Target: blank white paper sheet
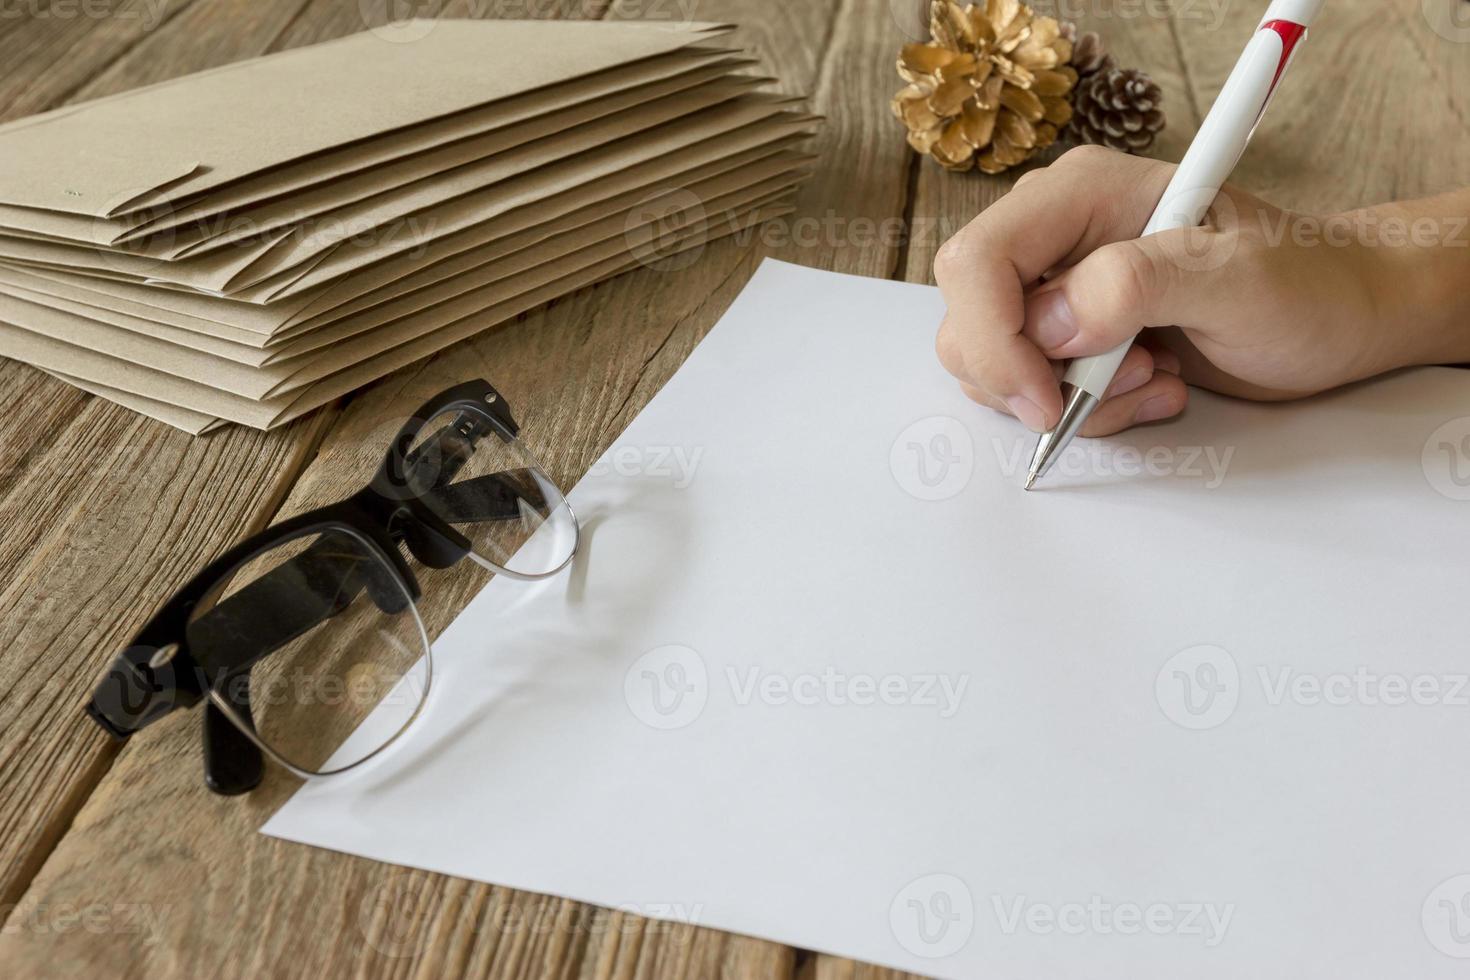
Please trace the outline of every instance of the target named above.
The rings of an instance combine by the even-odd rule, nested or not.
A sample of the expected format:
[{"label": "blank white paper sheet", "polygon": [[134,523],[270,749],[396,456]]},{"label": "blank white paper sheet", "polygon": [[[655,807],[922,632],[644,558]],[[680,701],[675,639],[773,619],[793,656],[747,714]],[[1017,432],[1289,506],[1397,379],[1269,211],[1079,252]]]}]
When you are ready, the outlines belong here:
[{"label": "blank white paper sheet", "polygon": [[586,532],[570,573],[538,586],[496,578],[437,641],[431,702],[403,742],[363,770],[306,785],[263,828],[273,836],[386,861],[705,925],[945,978],[1454,978],[1470,968],[1470,373],[1441,368],[1406,372],[1296,405],[1251,405],[1196,392],[1184,418],[1106,440],[1078,441],[1038,492],[1020,489],[1034,438],[1016,423],[968,402],[937,363],[932,342],[944,305],[933,288],[828,273],[767,261],[720,323],[570,496]]}]

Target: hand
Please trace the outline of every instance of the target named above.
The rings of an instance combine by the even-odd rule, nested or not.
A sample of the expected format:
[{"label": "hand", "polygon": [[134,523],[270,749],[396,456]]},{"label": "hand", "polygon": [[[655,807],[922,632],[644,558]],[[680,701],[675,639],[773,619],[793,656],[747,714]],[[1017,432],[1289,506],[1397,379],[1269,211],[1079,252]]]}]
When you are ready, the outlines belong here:
[{"label": "hand", "polygon": [[[1294,399],[1409,364],[1470,356],[1465,318],[1449,329],[1444,308],[1424,301],[1448,293],[1445,280],[1464,282],[1470,249],[1450,250],[1440,243],[1374,241],[1384,216],[1372,210],[1320,219],[1288,214],[1232,187],[1224,189],[1205,226],[1138,237],[1173,174],[1174,166],[1088,146],[1069,152],[1048,168],[1032,172],[939,250],[934,272],[949,308],[936,340],[940,360],[975,401],[1015,415],[1032,430],[1043,431],[1058,422],[1062,407],[1059,382],[1065,359],[1104,352],[1140,333],[1082,434],[1096,437],[1176,415],[1186,407],[1188,383],[1235,396],[1266,400]],[[1470,213],[1464,194],[1437,202],[1439,215]],[[1426,262],[1424,248],[1456,264],[1452,276],[1443,261]],[[1442,218],[1439,231],[1447,234],[1454,222]],[[1451,304],[1463,316],[1465,300]]]}]

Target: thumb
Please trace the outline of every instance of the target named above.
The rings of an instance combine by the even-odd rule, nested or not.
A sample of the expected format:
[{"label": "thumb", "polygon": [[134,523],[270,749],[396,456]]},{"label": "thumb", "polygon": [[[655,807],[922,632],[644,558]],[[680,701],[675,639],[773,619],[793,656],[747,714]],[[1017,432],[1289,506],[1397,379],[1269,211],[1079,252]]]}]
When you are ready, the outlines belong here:
[{"label": "thumb", "polygon": [[1207,328],[1220,311],[1229,308],[1232,286],[1227,252],[1230,234],[1207,228],[1173,229],[1137,239],[1104,245],[1027,297],[1024,335],[1053,360],[1098,354],[1112,349],[1146,328],[1177,325]]}]

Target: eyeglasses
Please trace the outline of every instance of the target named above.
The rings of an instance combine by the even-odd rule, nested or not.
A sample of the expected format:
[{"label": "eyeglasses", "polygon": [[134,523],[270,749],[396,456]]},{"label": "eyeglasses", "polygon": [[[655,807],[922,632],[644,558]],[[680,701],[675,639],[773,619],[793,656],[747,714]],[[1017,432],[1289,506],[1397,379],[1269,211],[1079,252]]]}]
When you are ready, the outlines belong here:
[{"label": "eyeglasses", "polygon": [[265,756],[302,778],[342,773],[381,753],[419,717],[433,677],[430,644],[417,608],[421,591],[401,549],[429,568],[446,569],[466,558],[497,574],[528,581],[548,578],[567,566],[575,554],[580,534],[576,518],[561,492],[518,438],[519,429],[504,399],[484,380],[450,388],[426,404],[399,430],[371,482],[349,498],[284,521],[239,544],[199,573],[162,608],[111,665],[85,710],[114,737],[126,738],[172,711],[205,702],[203,725],[205,780],[211,789],[226,796],[249,791],[261,781]]}]

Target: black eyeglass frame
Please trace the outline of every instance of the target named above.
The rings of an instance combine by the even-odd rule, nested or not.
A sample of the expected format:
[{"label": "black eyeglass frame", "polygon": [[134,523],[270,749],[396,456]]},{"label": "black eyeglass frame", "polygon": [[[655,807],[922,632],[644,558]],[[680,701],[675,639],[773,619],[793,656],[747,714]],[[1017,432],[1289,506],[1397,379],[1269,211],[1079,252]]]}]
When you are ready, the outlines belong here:
[{"label": "black eyeglass frame", "polygon": [[[258,556],[289,541],[324,531],[348,532],[394,573],[411,602],[417,604],[423,593],[398,544],[406,544],[414,558],[430,568],[450,568],[472,552],[469,541],[429,507],[408,480],[411,447],[430,420],[459,408],[465,410],[455,431],[470,438],[491,434],[508,442],[518,439],[520,429],[506,401],[487,381],[476,380],[449,388],[421,406],[397,433],[371,483],[347,498],[288,519],[238,543],[190,579],[150,620],[116,658],[86,706],[87,714],[110,735],[123,740],[178,708],[192,708],[237,675],[225,667],[201,664],[189,650],[188,629],[196,609],[213,597],[236,569]],[[244,733],[213,701],[206,701],[203,729],[205,781],[211,790],[228,796],[250,791],[263,779],[264,757],[261,744]],[[577,551],[575,540],[570,553],[558,567],[538,576],[496,569],[521,579],[545,578],[563,569]],[[244,704],[231,697],[231,705],[250,723],[247,684]],[[481,417],[488,423],[488,431],[470,431]]]}]

